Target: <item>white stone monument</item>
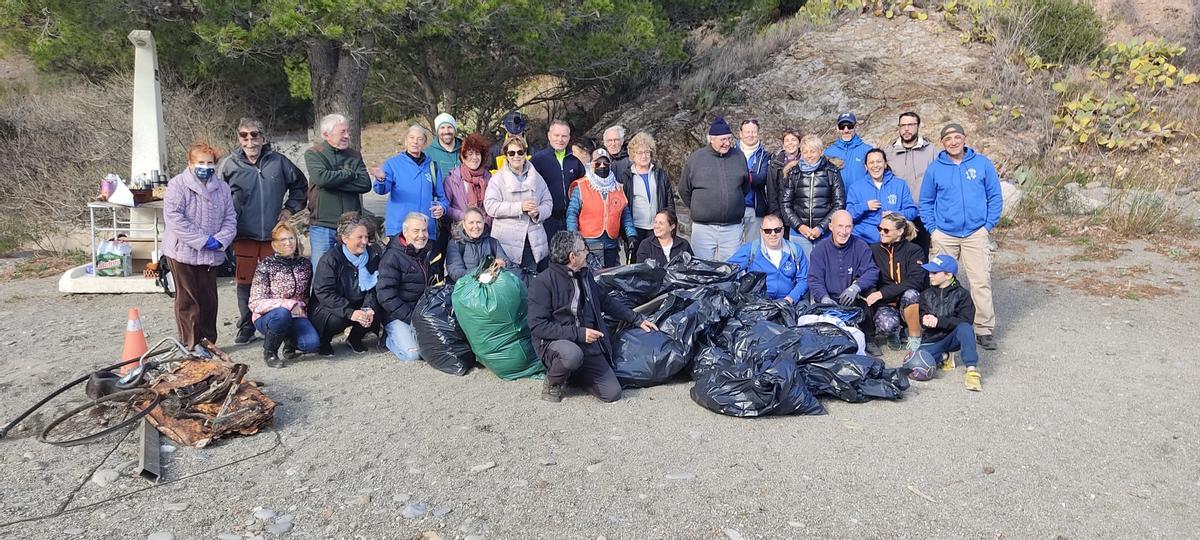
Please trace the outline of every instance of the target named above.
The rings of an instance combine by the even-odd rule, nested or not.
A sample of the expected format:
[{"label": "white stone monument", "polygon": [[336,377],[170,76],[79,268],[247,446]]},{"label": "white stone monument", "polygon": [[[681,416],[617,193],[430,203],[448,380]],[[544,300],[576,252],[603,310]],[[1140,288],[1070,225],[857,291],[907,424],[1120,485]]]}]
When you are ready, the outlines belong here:
[{"label": "white stone monument", "polygon": [[[160,86],[155,42],[151,32],[147,30],[134,30],[129,33],[128,38],[135,47],[134,84],[132,106],[132,155],[129,182],[133,182],[139,177],[157,182],[156,174],[169,176]],[[161,208],[134,208],[131,212],[131,227],[136,230],[130,234],[130,238],[149,238],[150,231],[136,232],[137,229],[153,229],[156,212],[161,212]]]}]

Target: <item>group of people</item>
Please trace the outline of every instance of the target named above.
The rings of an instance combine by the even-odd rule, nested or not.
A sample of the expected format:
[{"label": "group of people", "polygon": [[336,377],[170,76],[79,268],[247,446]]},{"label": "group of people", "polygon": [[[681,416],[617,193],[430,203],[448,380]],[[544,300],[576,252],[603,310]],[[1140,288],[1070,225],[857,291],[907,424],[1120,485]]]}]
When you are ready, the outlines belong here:
[{"label": "group of people", "polygon": [[[336,113],[320,120],[320,141],[304,153],[309,177],[267,144],[262,123],[249,117],[238,122],[238,147],[228,156],[201,142],[189,148],[187,169],[171,180],[167,192],[165,250],[177,283],[176,318],[182,342],[192,347],[204,337],[216,341],[216,269],[229,249],[235,254],[239,318],[235,343],[247,343],[261,332],[265,364],[278,368],[303,351],[332,356],[332,339],[350,330],[345,340],[352,352],[367,352],[363,339],[372,334],[399,359],[416,360],[421,353],[410,321],[417,301],[431,283],[461,280],[490,257],[529,277],[529,322],[535,346],[548,371],[542,398],[558,402],[569,379],[609,402],[621,396],[610,366],[612,345],[602,329],[603,313],[653,332],[653,323],[606,298],[591,276],[594,270],[653,259],[663,265],[684,252],[766,274],[766,295],[775,300],[859,306],[868,313],[862,324],[869,354],[881,354],[876,340],[944,356],[944,369],[958,350],[967,369],[966,387],[980,390],[977,346],[993,350],[989,234],[999,220],[1002,202],[996,169],[988,159],[966,146],[966,133],[960,124],[948,124],[940,130],[941,152],[920,134],[920,117],[914,113],[900,114],[897,140],[878,149],[859,138],[854,113],[837,117],[839,139],[827,147],[819,136],[784,130],[779,151],[768,152],[759,135],[759,120],[743,120],[736,134],[720,116],[708,127],[708,144],[687,157],[676,189],[665,168],[656,162],[656,140],[646,131],[629,137],[621,125],[605,129],[600,145],[573,136],[567,122],[552,120],[545,135],[549,146],[534,153],[525,139],[526,118],[514,111],[503,119],[504,134],[495,144],[476,132],[460,138],[455,118],[445,112],[435,118],[432,134],[417,124],[406,130],[402,152],[371,168],[350,145],[349,121]],[[362,194],[373,191],[389,198],[382,227],[362,210]],[[305,258],[291,215],[309,209],[309,257]],[[678,232],[677,196],[691,214],[691,235],[685,240]],[[960,263],[969,288],[957,283]]]}]

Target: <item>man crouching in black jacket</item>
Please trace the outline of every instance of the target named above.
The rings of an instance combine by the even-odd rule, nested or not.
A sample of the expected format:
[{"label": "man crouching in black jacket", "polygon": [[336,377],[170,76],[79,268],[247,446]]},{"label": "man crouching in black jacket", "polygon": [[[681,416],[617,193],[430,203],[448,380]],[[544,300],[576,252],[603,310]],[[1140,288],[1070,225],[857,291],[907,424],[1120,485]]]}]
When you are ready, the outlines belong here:
[{"label": "man crouching in black jacket", "polygon": [[621,387],[611,367],[612,347],[606,335],[597,329],[603,327],[603,314],[607,313],[622,321],[638,325],[646,332],[658,330],[655,324],[608,297],[595,281],[586,263],[587,247],[579,232],[561,231],[555,234],[550,243],[551,263],[546,271],[538,275],[530,286],[528,300],[528,319],[537,354],[548,368],[541,399],[560,403],[564,384],[570,379],[572,383],[583,387],[602,401],[615,402],[621,398]]}]

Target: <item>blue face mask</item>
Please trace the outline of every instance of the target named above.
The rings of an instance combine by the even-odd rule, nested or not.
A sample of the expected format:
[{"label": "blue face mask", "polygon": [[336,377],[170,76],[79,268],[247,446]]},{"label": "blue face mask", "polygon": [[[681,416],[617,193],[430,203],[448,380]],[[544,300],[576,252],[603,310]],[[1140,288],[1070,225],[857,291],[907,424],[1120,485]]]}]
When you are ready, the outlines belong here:
[{"label": "blue face mask", "polygon": [[203,181],[205,181],[212,177],[215,173],[215,167],[209,166],[200,166],[198,165],[193,168],[193,171],[197,178]]}]

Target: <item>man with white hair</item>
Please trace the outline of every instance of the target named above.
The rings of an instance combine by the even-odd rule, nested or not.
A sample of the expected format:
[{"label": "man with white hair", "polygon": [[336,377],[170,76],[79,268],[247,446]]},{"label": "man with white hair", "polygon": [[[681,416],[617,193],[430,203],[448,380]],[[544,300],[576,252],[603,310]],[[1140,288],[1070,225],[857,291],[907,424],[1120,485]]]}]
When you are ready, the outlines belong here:
[{"label": "man with white hair", "polygon": [[443,188],[443,171],[439,171],[436,163],[422,150],[427,146],[428,137],[426,129],[414,123],[407,130],[404,141],[404,152],[390,158],[380,167],[372,167],[371,172],[375,179],[374,191],[381,195],[389,195],[385,224],[385,233],[391,237],[401,233],[404,219],[413,211],[425,215],[428,220],[428,234],[431,241],[436,240],[438,231],[436,224],[449,204]]},{"label": "man with white hair", "polygon": [[429,257],[430,251],[428,222],[424,214],[412,211],[403,220],[403,232],[391,240],[380,261],[378,281],[376,285],[376,298],[383,315],[386,334],[384,345],[402,361],[419,360],[419,347],[411,322],[411,317],[417,303],[430,281]]},{"label": "man with white hair", "polygon": [[315,267],[321,256],[335,245],[336,229],[340,216],[347,212],[360,212],[362,208],[362,194],[371,190],[371,181],[360,153],[350,147],[350,128],[348,119],[340,114],[331,114],[321,118],[320,129],[322,140],[304,153],[304,157],[310,180],[308,191],[310,257]]},{"label": "man with white hair", "polygon": [[627,132],[624,126],[618,124],[609,127],[603,132],[602,143],[612,160],[612,172],[619,177],[623,175],[630,167],[630,163],[626,146],[626,136]]},{"label": "man with white hair", "polygon": [[685,162],[679,188],[680,197],[690,211],[693,224],[690,240],[695,256],[703,259],[724,261],[731,257],[741,244],[742,223],[745,212],[744,200],[749,184],[747,180],[749,174],[745,156],[741,151],[732,151],[733,136],[731,128],[722,117],[717,117],[712,123],[708,131],[708,145],[693,152]]}]

